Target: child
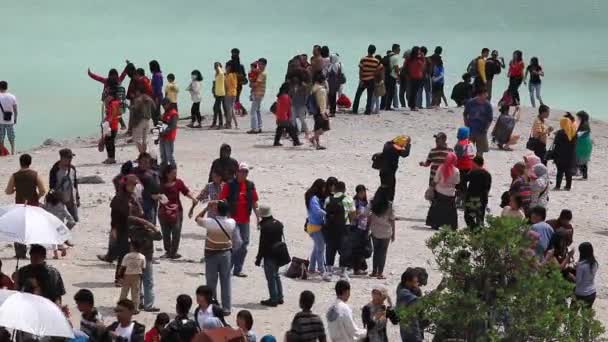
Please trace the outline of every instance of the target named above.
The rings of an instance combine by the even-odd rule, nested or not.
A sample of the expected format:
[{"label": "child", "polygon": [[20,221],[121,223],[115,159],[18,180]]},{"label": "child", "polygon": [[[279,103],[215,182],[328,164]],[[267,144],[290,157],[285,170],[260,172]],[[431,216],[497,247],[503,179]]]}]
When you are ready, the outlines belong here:
[{"label": "child", "polygon": [[356,246],[353,246],[352,257],[352,264],[354,272],[354,275],[366,275],[367,264],[366,263],[366,257],[369,251],[367,251],[369,239],[368,228],[369,207],[367,198],[366,187],[363,185],[357,185],[355,189],[356,193],[353,199],[356,217],[353,223],[356,228],[353,233],[357,234],[357,242]]},{"label": "child", "polygon": [[351,100],[345,94],[341,94],[336,102],[339,109],[343,111],[347,111],[351,108],[352,104]]},{"label": "child", "polygon": [[222,308],[215,304],[214,303],[212,288],[206,285],[198,287],[196,291],[196,300],[198,305],[194,312],[194,319],[199,330],[223,327],[228,326],[223,317],[230,313],[225,313]]},{"label": "child", "polygon": [[473,87],[471,83],[471,77],[469,73],[465,73],[462,77],[462,81],[456,84],[452,90],[451,99],[455,101],[458,107],[462,107],[472,96],[473,91]]},{"label": "child", "polygon": [[165,97],[169,102],[172,106],[174,108],[177,110],[177,97],[179,92],[179,88],[177,84],[175,82],[175,75],[171,73],[166,76],[168,77],[167,78],[168,82],[164,89],[165,93]]},{"label": "child", "polygon": [[189,295],[182,294],[177,297],[176,304],[176,318],[168,324],[162,337],[163,341],[170,341],[168,342],[177,341],[192,341],[193,337],[197,334],[198,330],[196,323],[191,319],[189,317],[189,313],[192,306],[192,299]]},{"label": "child", "polygon": [[116,164],[115,155],[115,141],[119,127],[119,124],[121,116],[121,104],[119,100],[116,96],[116,90],[110,90],[110,94],[106,99],[106,115],[104,120],[109,127],[109,132],[104,132],[104,141],[105,147],[107,154],[107,158],[102,164]]},{"label": "child", "polygon": [[134,313],[138,314],[139,303],[140,299],[140,288],[143,271],[146,266],[146,260],[144,255],[140,253],[140,246],[137,240],[131,240],[131,252],[125,255],[122,260],[120,274],[122,277],[122,287],[120,295],[120,300],[125,299],[130,291],[132,300],[134,302],[136,310]]},{"label": "child", "polygon": [[165,313],[159,313],[156,318],[153,328],[148,331],[145,335],[144,342],[161,342],[161,334],[163,334],[165,327],[170,321],[169,315]]},{"label": "child", "polygon": [[[45,197],[45,203],[43,206],[44,209],[55,216],[70,229],[74,227],[76,223],[74,219],[67,209],[64,203],[60,199],[55,191],[51,190]],[[61,246],[53,245],[54,260],[59,258],[58,251],[61,251],[61,254],[64,258],[67,254],[66,245],[59,245]]]},{"label": "child", "polygon": [[76,302],[77,308],[81,313],[80,330],[87,335],[90,342],[94,342],[100,340],[102,334],[105,329],[101,315],[94,306],[94,297],[92,292],[87,289],[80,289],[74,296],[74,301]]},{"label": "child", "polygon": [[458,141],[454,148],[454,151],[457,157],[457,167],[460,173],[460,182],[457,186],[456,201],[458,207],[462,207],[465,196],[466,185],[465,180],[467,174],[473,167],[473,159],[476,155],[476,147],[469,141],[470,130],[467,126],[458,128],[457,137]]},{"label": "child", "polygon": [[237,326],[242,332],[245,336],[248,342],[256,342],[257,338],[255,332],[252,331],[253,322],[253,318],[251,313],[247,310],[242,310],[237,313]]},{"label": "child", "polygon": [[[201,82],[204,80],[199,70],[193,70],[191,74],[191,82],[186,89],[190,93],[192,102],[191,113],[191,124],[187,125],[187,127],[194,128],[202,128],[201,121],[202,123],[202,117],[200,111],[200,102],[202,101],[201,92]],[[195,122],[198,124],[195,127]]]},{"label": "child", "polygon": [[280,140],[283,133],[286,132],[290,135],[294,146],[298,146],[301,145],[298,137],[297,130],[290,119],[292,107],[291,99],[288,93],[289,91],[289,83],[283,83],[277,95],[276,117],[277,121],[277,126],[275,134],[274,145],[272,146],[282,146]]},{"label": "child", "polygon": [[522,202],[521,197],[515,195],[511,195],[510,198],[509,205],[505,206],[502,211],[501,216],[502,217],[507,217],[519,219],[524,219],[524,214],[522,210]]},{"label": "child", "polygon": [[0,289],[14,290],[15,286],[15,285],[12,279],[1,271],[2,267],[2,262],[0,259]]},{"label": "child", "polygon": [[259,65],[257,61],[253,62],[250,66],[251,68],[249,74],[248,72],[248,77],[250,82],[250,86],[257,81],[257,79],[261,72],[259,68]]}]

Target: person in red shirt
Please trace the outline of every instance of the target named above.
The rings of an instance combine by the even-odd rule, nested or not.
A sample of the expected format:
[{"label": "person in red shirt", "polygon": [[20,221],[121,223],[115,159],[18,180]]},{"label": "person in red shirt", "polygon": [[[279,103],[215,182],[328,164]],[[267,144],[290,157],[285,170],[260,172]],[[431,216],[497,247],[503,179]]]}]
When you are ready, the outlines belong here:
[{"label": "person in red shirt", "polygon": [[520,50],[516,50],[513,54],[513,58],[509,64],[508,75],[509,79],[509,83],[508,90],[511,94],[513,101],[514,105],[519,109],[520,101],[519,88],[523,82],[525,65],[524,65],[522,52]]},{"label": "person in red shirt", "polygon": [[177,133],[177,125],[179,118],[177,110],[173,104],[168,101],[163,101],[163,107],[165,111],[161,118],[163,126],[161,130],[159,143],[161,163],[165,165],[175,165],[174,152],[174,144]]},{"label": "person in red shirt", "polygon": [[425,70],[426,61],[420,50],[419,46],[414,46],[411,51],[410,56],[406,61],[407,73],[409,84],[408,82],[409,87],[407,93],[407,97],[408,107],[413,111],[417,111],[416,102],[418,93],[421,89],[423,85]]},{"label": "person in red shirt", "polygon": [[297,130],[290,119],[292,106],[291,99],[289,95],[289,83],[283,83],[277,96],[275,115],[277,120],[277,126],[275,135],[274,146],[283,146],[280,142],[281,136],[286,132],[290,135],[294,146],[300,146],[301,144],[298,137]]},{"label": "person in red shirt", "polygon": [[223,187],[219,197],[220,200],[225,200],[228,204],[231,218],[235,220],[242,242],[241,247],[233,252],[232,260],[233,270],[233,274],[238,277],[248,277],[242,271],[246,256],[250,237],[250,218],[252,210],[255,214],[257,223],[259,223],[259,217],[257,212],[258,200],[258,195],[254,183],[247,179],[249,171],[248,165],[240,162],[237,178],[230,181]]},{"label": "person in red shirt", "polygon": [[144,338],[144,342],[161,342],[161,335],[164,331],[166,325],[170,322],[170,318],[167,313],[159,313],[155,320],[154,326],[146,333]]},{"label": "person in red shirt", "polygon": [[104,143],[107,154],[107,159],[102,163],[107,164],[116,164],[115,155],[115,141],[119,127],[120,119],[122,115],[120,106],[122,105],[117,97],[115,90],[110,90],[109,94],[106,98],[106,115],[104,120],[109,126],[109,132],[105,133]]}]

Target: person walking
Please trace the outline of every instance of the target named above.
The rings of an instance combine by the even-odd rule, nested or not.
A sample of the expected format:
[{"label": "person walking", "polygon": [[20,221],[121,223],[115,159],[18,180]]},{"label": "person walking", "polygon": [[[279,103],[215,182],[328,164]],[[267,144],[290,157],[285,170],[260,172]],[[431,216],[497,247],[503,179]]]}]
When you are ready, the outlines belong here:
[{"label": "person walking", "polygon": [[11,149],[10,154],[15,155],[15,130],[14,128],[17,123],[18,108],[17,107],[17,100],[15,96],[8,92],[8,83],[5,81],[0,81],[0,111],[2,115],[0,118],[0,152],[5,149],[4,141],[7,136]]},{"label": "person walking", "polygon": [[301,144],[298,137],[297,130],[293,125],[291,119],[292,102],[288,93],[289,91],[289,83],[284,83],[281,87],[277,96],[275,113],[277,126],[273,146],[282,146],[280,140],[284,133],[288,133],[292,140],[294,146],[300,146]]},{"label": "person walking", "polygon": [[[37,172],[30,168],[32,161],[32,157],[28,154],[22,154],[19,158],[20,169],[11,175],[5,190],[5,195],[10,195],[15,194],[15,204],[26,204],[32,206],[39,206],[40,199],[44,197],[47,191],[42,180]],[[16,259],[25,259],[26,257],[27,246],[19,243],[14,243],[15,255]]]},{"label": "person walking", "polygon": [[[237,234],[236,224],[235,220],[229,217],[229,205],[224,201],[217,201],[217,216],[212,218],[210,217],[204,218],[204,211],[197,215],[195,220],[198,225],[206,229],[205,252],[205,272],[206,284],[212,289],[213,297],[217,298],[217,284],[219,278],[221,293],[221,302],[222,308],[225,314],[229,314],[231,310],[231,279],[230,272],[232,260],[232,249],[238,247],[239,241]],[[194,318],[198,320],[196,313]]]},{"label": "person walking", "polygon": [[202,87],[201,83],[203,79],[201,72],[198,70],[193,70],[191,73],[191,81],[186,89],[190,94],[192,102],[191,113],[191,122],[189,127],[194,128],[201,128],[202,116],[200,110],[200,106],[202,99],[201,93]]},{"label": "person walking", "polygon": [[155,126],[159,123],[161,115],[161,108],[163,97],[163,86],[164,78],[159,64],[157,60],[153,60],[149,62],[149,68],[151,75],[152,73],[151,85],[153,93],[153,98],[156,104],[155,110],[152,118]]},{"label": "person walking", "polygon": [[396,174],[399,164],[399,158],[405,158],[409,156],[411,145],[411,137],[404,135],[399,135],[390,141],[386,142],[383,147],[383,150],[380,156],[381,160],[381,164],[379,170],[380,184],[387,188],[389,201],[393,201],[395,196],[396,182]]},{"label": "person walking", "polygon": [[389,244],[395,241],[395,217],[392,205],[392,201],[389,197],[389,189],[381,185],[377,190],[371,202],[371,209],[368,223],[371,234],[373,245],[372,271],[370,275],[371,278],[385,279],[384,274],[384,270]]},{"label": "person walking", "polygon": [[236,179],[230,180],[223,188],[219,198],[226,201],[229,207],[230,217],[235,220],[239,235],[242,241],[242,245],[234,250],[232,258],[233,275],[242,278],[247,277],[243,270],[250,240],[250,218],[252,211],[256,217],[256,223],[259,223],[259,217],[257,209],[258,205],[258,195],[254,183],[247,179],[249,172],[249,165],[240,162]]},{"label": "person walking", "polygon": [[398,108],[398,101],[396,100],[398,97],[398,80],[400,73],[400,56],[401,50],[399,44],[393,44],[391,49],[391,53],[389,59],[389,68],[390,70],[389,77],[385,79],[386,85],[386,100],[384,110],[392,110],[392,107]]},{"label": "person walking", "polygon": [[266,300],[263,300],[259,303],[264,306],[274,307],[283,304],[283,289],[279,273],[280,264],[276,254],[274,254],[276,245],[284,240],[283,224],[274,218],[270,207],[262,205],[259,208],[259,214],[261,218],[259,225],[260,237],[258,251],[256,258],[255,265],[260,266],[263,260],[264,271],[267,282],[270,298]]},{"label": "person walking", "polygon": [[497,50],[493,50],[491,53],[490,58],[487,59],[485,65],[486,84],[486,88],[488,91],[488,100],[491,101],[492,95],[493,80],[496,75],[500,74],[502,70],[506,67],[504,62],[504,58],[500,57]]},{"label": "person walking", "polygon": [[265,58],[261,58],[257,61],[258,71],[255,81],[250,79],[251,93],[251,101],[252,101],[250,114],[251,120],[251,129],[246,133],[253,134],[257,134],[262,132],[262,122],[261,107],[263,99],[265,95],[266,89],[267,76],[266,71],[267,61]]},{"label": "person walking", "polygon": [[214,99],[213,111],[214,115],[212,125],[211,123],[210,129],[219,129],[223,128],[223,120],[222,107],[226,113],[225,100],[226,93],[225,78],[225,74],[223,69],[221,63],[215,61],[214,66],[215,75],[212,87]]},{"label": "person walking", "polygon": [[80,207],[80,195],[78,189],[78,179],[75,166],[72,164],[72,160],[75,155],[69,148],[59,150],[60,160],[54,164],[49,173],[49,188],[56,193],[60,200],[66,207],[73,218],[75,222],[79,222],[78,208]]},{"label": "person walking", "polygon": [[161,163],[165,165],[169,164],[173,165],[177,164],[174,157],[174,146],[178,128],[179,115],[176,108],[168,101],[163,101],[163,107],[165,111],[161,119],[166,128],[162,129],[159,135],[159,146]]},{"label": "person walking", "polygon": [[161,183],[161,194],[165,196],[160,200],[159,211],[159,221],[163,237],[163,243],[165,254],[160,258],[178,259],[182,257],[178,252],[181,236],[182,227],[184,215],[183,205],[180,199],[180,194],[189,198],[192,202],[192,207],[196,206],[197,200],[194,195],[185,184],[182,180],[177,177],[177,166],[172,164],[164,166],[160,177]]},{"label": "person walking", "polygon": [[564,174],[566,179],[566,184],[564,190],[569,191],[571,190],[573,170],[576,165],[576,143],[577,139],[576,130],[574,123],[574,118],[568,113],[560,119],[560,129],[556,132],[551,153],[551,157],[554,161],[557,168],[556,181],[554,190],[560,190]]},{"label": "person walking", "polygon": [[591,137],[590,120],[589,114],[584,111],[580,111],[576,113],[576,115],[578,121],[576,151],[576,163],[578,169],[581,173],[583,181],[588,179],[588,164],[592,152],[593,146]]},{"label": "person walking", "polygon": [[550,117],[550,108],[545,105],[540,105],[538,109],[538,115],[533,123],[529,139],[526,145],[527,149],[532,151],[536,156],[540,158],[543,164],[547,165],[546,155],[547,157],[547,139],[554,129],[545,122]]},{"label": "person walking", "polygon": [[446,157],[445,161],[439,167],[434,178],[435,187],[435,191],[431,206],[427,214],[426,225],[434,229],[438,229],[445,225],[449,226],[455,231],[458,227],[458,220],[455,199],[456,191],[456,187],[460,182],[460,176],[458,168],[456,168],[457,157],[453,152],[449,152]]},{"label": "person walking", "polygon": [[359,104],[361,96],[364,90],[366,90],[367,96],[365,114],[367,115],[371,114],[371,106],[374,88],[374,77],[381,63],[374,57],[377,48],[373,45],[368,45],[367,55],[361,59],[359,65],[359,83],[354,100],[352,110],[352,114],[358,114]]},{"label": "person walking", "polygon": [[493,119],[493,109],[491,104],[487,99],[488,94],[485,87],[480,86],[480,87],[475,88],[475,97],[466,103],[463,111],[464,123],[470,130],[470,141],[475,144],[478,156],[483,156],[483,154],[489,151],[488,131]]},{"label": "person walking", "polygon": [[150,131],[150,118],[151,120],[155,104],[154,100],[148,95],[137,85],[133,91],[133,98],[130,104],[130,113],[131,115],[129,123],[132,133],[132,137],[140,154],[147,152],[148,139],[148,135]]},{"label": "person walking", "polygon": [[534,109],[536,106],[535,98],[539,100],[540,105],[544,105],[541,96],[541,77],[544,77],[544,72],[542,66],[541,66],[537,57],[532,57],[529,64],[526,69],[523,83],[527,84],[528,75],[530,76],[529,81],[528,87],[529,91],[531,104]]},{"label": "person walking", "polygon": [[325,239],[322,230],[325,223],[325,217],[326,213],[324,209],[324,202],[321,200],[326,197],[326,182],[322,179],[316,179],[311,186],[305,193],[305,202],[307,213],[306,231],[313,241],[313,247],[311,252],[308,272],[312,274],[320,274],[327,280],[332,280],[326,276],[325,256]]},{"label": "person walking", "polygon": [[103,125],[104,127],[104,143],[107,155],[107,159],[102,164],[116,164],[115,153],[116,150],[115,145],[115,141],[118,133],[120,120],[122,115],[121,108],[121,103],[118,97],[118,89],[116,85],[110,83],[108,86],[108,94],[105,99],[105,107],[106,111]]}]

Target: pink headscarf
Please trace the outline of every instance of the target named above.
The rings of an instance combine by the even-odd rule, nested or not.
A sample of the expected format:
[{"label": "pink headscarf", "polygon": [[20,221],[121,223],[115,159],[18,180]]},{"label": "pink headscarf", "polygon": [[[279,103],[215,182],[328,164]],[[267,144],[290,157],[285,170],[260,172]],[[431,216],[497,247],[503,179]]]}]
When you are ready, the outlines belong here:
[{"label": "pink headscarf", "polygon": [[528,176],[532,178],[536,178],[536,175],[534,171],[534,167],[539,164],[541,164],[541,159],[537,156],[533,154],[530,154],[523,157],[525,163]]},{"label": "pink headscarf", "polygon": [[446,157],[443,163],[440,167],[438,171],[441,172],[442,175],[444,179],[445,180],[452,176],[454,174],[455,170],[455,166],[457,162],[457,157],[455,153],[453,152],[449,152]]}]

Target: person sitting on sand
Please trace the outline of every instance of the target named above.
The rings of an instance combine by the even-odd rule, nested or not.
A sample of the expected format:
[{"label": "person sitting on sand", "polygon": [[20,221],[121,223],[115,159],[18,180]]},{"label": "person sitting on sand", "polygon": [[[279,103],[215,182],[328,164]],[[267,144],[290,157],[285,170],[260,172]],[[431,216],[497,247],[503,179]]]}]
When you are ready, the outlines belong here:
[{"label": "person sitting on sand", "polygon": [[500,113],[492,132],[492,141],[496,143],[499,149],[507,151],[512,151],[511,146],[515,145],[519,141],[520,135],[518,134],[514,134],[513,132],[517,119],[509,114],[509,105],[501,105],[499,111]]}]

